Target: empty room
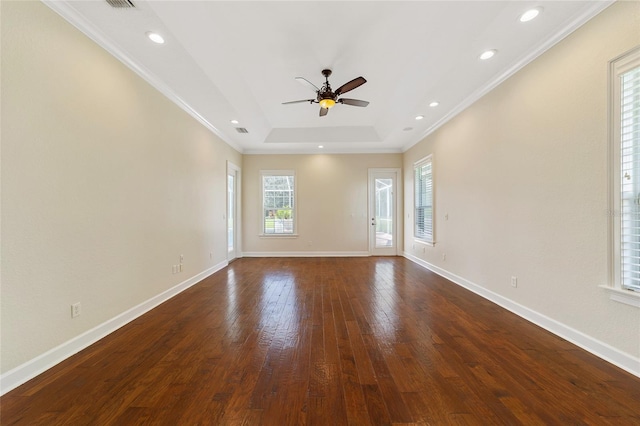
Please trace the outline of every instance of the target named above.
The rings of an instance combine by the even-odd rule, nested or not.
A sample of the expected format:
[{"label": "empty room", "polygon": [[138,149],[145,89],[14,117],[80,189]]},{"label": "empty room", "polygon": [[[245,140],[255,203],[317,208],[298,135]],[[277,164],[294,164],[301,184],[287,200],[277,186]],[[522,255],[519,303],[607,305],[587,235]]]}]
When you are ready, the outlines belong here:
[{"label": "empty room", "polygon": [[0,425],[462,425],[640,425],[640,1],[317,1],[3,0],[0,4]]}]

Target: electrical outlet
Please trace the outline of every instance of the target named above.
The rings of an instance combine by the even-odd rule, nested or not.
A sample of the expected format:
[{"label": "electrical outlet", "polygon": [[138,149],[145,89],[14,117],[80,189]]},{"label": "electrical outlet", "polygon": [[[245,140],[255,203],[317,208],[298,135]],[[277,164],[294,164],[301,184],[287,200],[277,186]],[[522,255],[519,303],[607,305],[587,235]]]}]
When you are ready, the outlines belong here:
[{"label": "electrical outlet", "polygon": [[81,312],[81,304],[82,303],[78,302],[71,305],[71,317],[74,318],[80,316]]},{"label": "electrical outlet", "polygon": [[184,255],[181,254],[180,257],[180,264],[182,264],[184,260]]},{"label": "electrical outlet", "polygon": [[517,288],[517,278],[516,276],[512,276],[511,279],[511,286],[515,288]]},{"label": "electrical outlet", "polygon": [[172,265],[172,273],[175,274],[177,273],[177,265]]},{"label": "electrical outlet", "polygon": [[446,255],[444,252],[442,255],[442,260],[445,261],[446,261]]},{"label": "electrical outlet", "polygon": [[181,264],[183,263],[179,264],[179,272],[183,272],[183,264]]},{"label": "electrical outlet", "polygon": [[210,252],[210,259],[213,259],[213,254],[214,253]]}]

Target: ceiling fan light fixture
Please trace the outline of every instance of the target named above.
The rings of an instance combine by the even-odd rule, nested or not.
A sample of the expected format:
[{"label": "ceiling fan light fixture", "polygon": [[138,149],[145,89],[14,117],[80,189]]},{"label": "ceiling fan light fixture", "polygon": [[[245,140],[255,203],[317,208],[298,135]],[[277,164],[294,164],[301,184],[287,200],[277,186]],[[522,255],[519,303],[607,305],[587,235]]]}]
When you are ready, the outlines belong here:
[{"label": "ceiling fan light fixture", "polygon": [[336,103],[333,99],[329,98],[325,98],[325,99],[320,100],[319,103],[322,108],[328,109],[333,107]]},{"label": "ceiling fan light fixture", "polygon": [[367,82],[365,78],[361,76],[354,79],[344,84],[335,90],[332,90],[328,79],[332,72],[330,69],[323,69],[322,74],[325,78],[325,83],[319,88],[302,77],[294,78],[299,82],[310,88],[316,92],[316,97],[312,99],[301,100],[285,102],[282,104],[292,104],[309,102],[311,104],[318,103],[320,106],[319,116],[323,117],[327,115],[330,108],[334,107],[338,103],[345,105],[360,107],[366,107],[370,102],[357,99],[347,98],[341,98],[343,94],[355,89]]}]

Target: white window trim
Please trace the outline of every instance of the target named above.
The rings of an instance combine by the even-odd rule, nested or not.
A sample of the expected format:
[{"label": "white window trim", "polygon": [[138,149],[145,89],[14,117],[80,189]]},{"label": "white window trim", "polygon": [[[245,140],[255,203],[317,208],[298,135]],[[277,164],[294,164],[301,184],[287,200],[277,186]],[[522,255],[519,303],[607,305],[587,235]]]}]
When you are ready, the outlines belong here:
[{"label": "white window trim", "polygon": [[605,290],[609,296],[610,299],[617,302],[633,306],[640,308],[640,293],[632,290],[622,289],[607,285],[600,285],[599,287]]},{"label": "white window trim", "polygon": [[[258,235],[259,238],[264,238],[268,239],[272,238],[279,239],[287,239],[298,238],[297,230],[298,216],[298,203],[297,190],[298,184],[295,170],[287,169],[289,170],[261,170],[259,174],[260,202],[260,227],[259,225],[260,232]],[[264,195],[263,176],[284,176],[286,175],[290,175],[294,177],[294,184],[293,233],[284,234],[273,234],[264,232]]]},{"label": "white window trim", "polygon": [[605,289],[611,300],[640,308],[640,292],[623,288],[621,283],[620,250],[620,236],[621,228],[620,219],[621,215],[620,210],[620,185],[620,141],[621,137],[620,120],[620,75],[640,65],[640,47],[637,47],[613,60],[609,63],[609,102],[608,106],[609,116],[609,209],[608,213],[609,225],[609,256],[608,260],[609,278],[609,283],[598,287]]},{"label": "white window trim", "polygon": [[[433,154],[430,154],[413,163],[412,173],[413,181],[413,213],[412,211],[413,219],[413,236],[414,242],[434,247],[435,245],[435,196],[434,173],[434,167]],[[415,169],[427,162],[431,162],[432,177],[431,181],[432,187],[432,234],[430,240],[416,237],[416,220],[415,216],[416,206],[415,191],[416,187],[415,174]]]}]

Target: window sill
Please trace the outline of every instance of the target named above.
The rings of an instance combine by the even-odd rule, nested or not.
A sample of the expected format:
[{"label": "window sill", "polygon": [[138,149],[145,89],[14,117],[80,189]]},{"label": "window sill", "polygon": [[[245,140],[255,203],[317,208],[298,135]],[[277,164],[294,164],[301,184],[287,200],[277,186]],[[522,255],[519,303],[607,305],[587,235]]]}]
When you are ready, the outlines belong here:
[{"label": "window sill", "polygon": [[636,307],[640,309],[640,292],[637,292],[629,290],[625,290],[604,285],[600,285],[599,287],[605,290],[609,293],[609,298],[614,301]]},{"label": "window sill", "polygon": [[435,241],[427,241],[418,239],[414,239],[414,242],[417,243],[433,247],[435,246]]},{"label": "window sill", "polygon": [[297,238],[300,236],[297,234],[258,234],[259,238],[277,238],[275,239],[282,238],[286,239],[289,238],[294,239],[292,238]]}]

